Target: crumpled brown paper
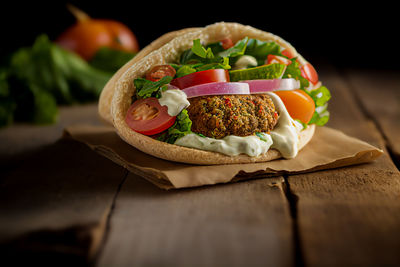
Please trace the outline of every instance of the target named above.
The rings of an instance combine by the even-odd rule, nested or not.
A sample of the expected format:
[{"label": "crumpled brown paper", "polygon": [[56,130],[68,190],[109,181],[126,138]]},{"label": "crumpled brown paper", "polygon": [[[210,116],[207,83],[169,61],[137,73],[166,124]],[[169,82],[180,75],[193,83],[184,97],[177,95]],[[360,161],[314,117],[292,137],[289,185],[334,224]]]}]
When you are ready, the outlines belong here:
[{"label": "crumpled brown paper", "polygon": [[283,174],[294,174],[334,168],[363,163],[372,161],[381,155],[383,151],[367,143],[347,135],[337,130],[327,127],[317,127],[315,134],[309,144],[304,147],[294,159],[280,159],[268,162],[258,163],[203,166],[180,163],[160,159],[144,153],[124,142],[116,133],[113,127],[87,126],[72,126],[65,129],[64,135],[86,144],[95,151],[124,167],[130,171],[143,177],[159,187],[165,189],[192,187],[231,182],[246,179],[277,176]]}]

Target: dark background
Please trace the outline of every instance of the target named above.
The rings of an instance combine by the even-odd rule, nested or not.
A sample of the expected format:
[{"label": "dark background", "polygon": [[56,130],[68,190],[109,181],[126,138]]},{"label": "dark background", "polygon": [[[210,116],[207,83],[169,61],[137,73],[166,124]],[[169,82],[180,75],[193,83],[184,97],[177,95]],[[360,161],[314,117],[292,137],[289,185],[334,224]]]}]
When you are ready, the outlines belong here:
[{"label": "dark background", "polygon": [[[188,27],[199,27],[219,21],[236,22],[251,25],[257,28],[277,34],[292,44],[308,60],[317,64],[330,63],[342,67],[375,68],[382,69],[399,69],[397,47],[399,43],[397,37],[399,30],[397,7],[381,1],[371,1],[358,4],[350,1],[323,1],[315,3],[300,1],[293,3],[282,1],[237,1],[233,2],[221,1],[160,1],[156,2],[152,0],[134,1],[126,1],[113,0],[100,2],[68,1],[86,12],[94,18],[109,18],[121,21],[130,27],[137,37],[141,48],[156,38],[166,32]],[[1,15],[2,40],[0,46],[2,56],[22,46],[30,46],[38,34],[46,33],[53,39],[69,26],[73,24],[75,20],[66,8],[67,1],[55,1],[48,3],[41,1],[22,2],[18,1],[8,2],[1,7]]]}]

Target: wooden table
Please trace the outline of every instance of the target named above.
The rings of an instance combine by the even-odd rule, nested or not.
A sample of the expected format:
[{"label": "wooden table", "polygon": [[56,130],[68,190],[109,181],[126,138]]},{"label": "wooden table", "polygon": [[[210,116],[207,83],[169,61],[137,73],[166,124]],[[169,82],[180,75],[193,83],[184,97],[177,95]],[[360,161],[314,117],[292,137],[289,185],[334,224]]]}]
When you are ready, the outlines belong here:
[{"label": "wooden table", "polygon": [[15,125],[0,131],[1,178],[0,183],[0,248],[2,261],[31,264],[39,261],[40,265],[97,266],[247,266],[252,265],[277,266],[400,266],[400,174],[398,169],[400,150],[400,73],[394,71],[346,70],[328,67],[320,69],[320,77],[332,92],[330,126],[384,149],[386,154],[373,163],[319,172],[183,190],[164,191],[92,151],[83,144],[60,138],[64,127],[74,123],[100,124],[95,105],[62,108],[58,125],[42,127],[26,125]]}]

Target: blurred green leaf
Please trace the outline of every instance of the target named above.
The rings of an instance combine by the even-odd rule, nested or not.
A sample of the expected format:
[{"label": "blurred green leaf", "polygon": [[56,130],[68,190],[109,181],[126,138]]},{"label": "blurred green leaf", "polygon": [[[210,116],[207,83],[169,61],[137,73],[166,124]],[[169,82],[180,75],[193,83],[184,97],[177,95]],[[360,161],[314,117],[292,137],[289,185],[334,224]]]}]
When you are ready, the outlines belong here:
[{"label": "blurred green leaf", "polygon": [[112,49],[107,47],[102,47],[96,52],[94,56],[90,61],[90,65],[98,69],[105,71],[111,72],[115,72],[135,56],[135,53]]},{"label": "blurred green leaf", "polygon": [[21,48],[12,54],[5,67],[0,69],[0,126],[4,126],[16,121],[22,121],[43,124],[54,123],[57,119],[57,105],[73,104],[99,100],[98,99],[104,86],[113,74],[116,68],[121,66],[134,56],[120,53],[118,57],[115,52],[103,50],[99,52],[96,64],[92,65],[87,62],[77,55],[60,47],[49,40],[48,36],[43,34],[37,37],[32,47]]}]

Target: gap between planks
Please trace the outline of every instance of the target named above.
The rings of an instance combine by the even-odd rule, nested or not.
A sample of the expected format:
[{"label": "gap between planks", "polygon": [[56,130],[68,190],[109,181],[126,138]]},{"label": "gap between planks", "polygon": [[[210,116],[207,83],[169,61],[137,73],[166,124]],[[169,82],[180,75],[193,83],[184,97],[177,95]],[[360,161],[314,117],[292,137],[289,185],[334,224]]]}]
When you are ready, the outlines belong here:
[{"label": "gap between planks", "polygon": [[[299,175],[288,175],[287,180],[291,192],[298,197],[297,221],[300,233],[299,237],[305,266],[343,266],[362,265],[379,266],[383,264],[394,265],[400,263],[398,234],[400,229],[400,207],[398,200],[400,189],[400,174],[386,153],[382,157],[369,164]],[[327,82],[327,86],[337,98],[332,100],[332,126],[379,147],[384,148],[384,141],[382,132],[377,129],[376,121],[372,120],[371,116],[367,116],[360,106],[358,96],[350,92],[351,88],[348,81],[335,69],[330,69],[322,80]]]},{"label": "gap between planks", "polygon": [[[341,70],[339,68],[338,73],[341,74],[348,85],[356,103],[366,119],[371,121],[381,136],[381,138],[388,153],[393,162],[399,171],[400,169],[400,152],[396,146],[398,141],[394,136],[400,133],[392,134],[398,129],[391,130],[379,116],[380,115],[375,115],[376,112],[369,102],[373,99],[377,102],[377,94],[390,94],[391,96],[385,99],[394,98],[400,98],[397,91],[400,90],[400,78],[395,79],[394,81],[392,72],[387,73],[382,73],[382,71],[376,70],[376,74],[360,76],[359,70],[353,70],[349,69]],[[375,77],[381,84],[381,88],[372,88],[375,84],[371,85],[367,82],[360,86],[356,85],[361,81],[361,77],[370,81],[371,77]],[[398,110],[391,109],[390,112],[386,107],[386,112],[393,123],[396,123],[400,114]],[[366,88],[366,84],[368,89],[360,92],[360,87]],[[380,103],[380,104],[383,107],[389,103]],[[392,108],[396,108],[396,106],[389,105]],[[392,77],[387,79],[384,77]]]},{"label": "gap between planks", "polygon": [[290,213],[292,202],[288,201],[283,177],[279,177],[267,179],[256,179],[228,184],[210,186],[203,188],[194,188],[165,191],[157,188],[139,176],[129,174],[116,198],[115,206],[111,215],[108,237],[96,260],[96,266],[104,266],[138,264],[150,264],[184,266],[195,263],[208,266],[219,266],[227,263],[235,265],[247,263],[270,263],[274,266],[303,266],[296,263],[296,250],[293,233],[294,223]]},{"label": "gap between planks", "polygon": [[121,189],[125,182],[129,174],[129,170],[125,170],[125,174],[120,184],[119,184],[112,201],[111,206],[108,212],[104,231],[102,234],[102,238],[101,238],[99,246],[97,247],[98,249],[89,254],[89,261],[91,266],[95,266],[99,257],[99,256],[102,252],[107,241],[110,231],[110,227],[111,218],[113,214],[115,207],[117,198],[121,190]]}]

